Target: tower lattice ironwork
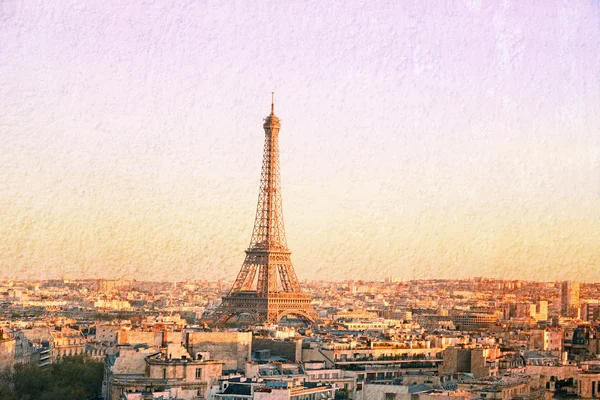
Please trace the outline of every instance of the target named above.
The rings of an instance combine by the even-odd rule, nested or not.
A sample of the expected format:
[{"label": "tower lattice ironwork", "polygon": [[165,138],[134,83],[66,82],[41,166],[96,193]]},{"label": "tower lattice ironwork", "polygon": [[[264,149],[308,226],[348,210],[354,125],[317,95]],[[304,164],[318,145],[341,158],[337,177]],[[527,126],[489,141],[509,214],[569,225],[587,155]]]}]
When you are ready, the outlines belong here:
[{"label": "tower lattice ironwork", "polygon": [[290,314],[298,316],[312,323],[318,318],[311,304],[311,298],[303,293],[292,265],[291,254],[287,246],[283,220],[280,173],[279,140],[280,120],[274,113],[274,102],[272,101],[270,115],[264,119],[265,141],[260,186],[256,216],[251,240],[241,269],[229,293],[224,297],[219,312],[219,325],[237,315],[250,314],[256,322],[278,322],[283,317]]}]

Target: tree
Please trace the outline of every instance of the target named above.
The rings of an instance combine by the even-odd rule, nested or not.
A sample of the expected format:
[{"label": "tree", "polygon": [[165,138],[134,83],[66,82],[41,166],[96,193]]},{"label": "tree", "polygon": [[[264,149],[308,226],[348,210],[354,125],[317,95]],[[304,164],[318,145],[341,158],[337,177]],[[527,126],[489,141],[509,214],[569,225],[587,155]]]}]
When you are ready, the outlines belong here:
[{"label": "tree", "polygon": [[104,363],[80,356],[66,357],[59,363],[42,368],[36,365],[17,365],[13,372],[6,372],[6,376],[0,376],[0,382],[6,382],[6,384],[0,384],[0,398],[10,400],[60,400],[64,399],[85,400],[98,397],[101,393],[101,388],[103,377]]},{"label": "tree", "polygon": [[0,399],[9,400],[18,400],[17,396],[15,392],[12,387],[12,375],[9,370],[5,370],[0,372]]}]

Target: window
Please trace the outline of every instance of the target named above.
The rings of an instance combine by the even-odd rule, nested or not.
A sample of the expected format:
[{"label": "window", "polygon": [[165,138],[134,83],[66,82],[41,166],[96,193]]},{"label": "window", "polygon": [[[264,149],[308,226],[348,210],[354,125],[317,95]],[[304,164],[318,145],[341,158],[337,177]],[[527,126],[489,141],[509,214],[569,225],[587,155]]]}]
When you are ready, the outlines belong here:
[{"label": "window", "polygon": [[196,378],[196,379],[200,379],[202,376],[202,368],[196,368],[195,374]]}]

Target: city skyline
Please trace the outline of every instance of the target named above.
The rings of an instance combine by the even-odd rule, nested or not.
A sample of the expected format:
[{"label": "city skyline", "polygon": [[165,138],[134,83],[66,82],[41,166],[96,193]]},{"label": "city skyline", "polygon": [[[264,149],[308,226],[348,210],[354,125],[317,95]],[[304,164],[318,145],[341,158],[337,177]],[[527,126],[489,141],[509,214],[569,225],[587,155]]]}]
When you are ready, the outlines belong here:
[{"label": "city skyline", "polygon": [[176,274],[194,279],[235,279],[251,233],[258,192],[263,135],[259,124],[270,107],[270,93],[275,90],[277,113],[281,118],[281,157],[284,211],[288,242],[299,278],[336,280],[395,276],[406,279],[485,276],[508,279],[600,281],[600,45],[600,6],[592,2],[549,2],[537,7],[515,3],[454,2],[442,11],[414,2],[399,6],[381,1],[370,6],[264,4],[256,9],[237,3],[151,5],[139,2],[124,3],[115,17],[113,5],[48,4],[33,1],[26,4],[0,3],[0,45],[8,55],[0,70],[0,164],[0,264],[6,277],[116,277],[166,279]]}]

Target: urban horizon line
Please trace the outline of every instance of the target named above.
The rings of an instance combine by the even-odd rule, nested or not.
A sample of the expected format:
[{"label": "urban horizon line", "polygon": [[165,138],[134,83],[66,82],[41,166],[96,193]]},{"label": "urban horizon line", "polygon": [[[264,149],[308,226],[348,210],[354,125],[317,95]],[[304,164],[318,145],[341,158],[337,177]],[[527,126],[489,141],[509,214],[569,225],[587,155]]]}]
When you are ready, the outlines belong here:
[{"label": "urban horizon line", "polygon": [[[379,280],[367,279],[346,279],[342,280],[298,278],[303,283],[331,282],[334,283],[359,282],[366,283],[399,283],[439,281],[475,281],[479,280],[486,281],[535,283],[544,283],[549,284],[569,281],[587,285],[593,285],[600,284],[600,281],[584,281],[573,279],[558,279],[545,281],[532,279],[521,279],[501,278],[486,276],[460,277],[454,278],[414,278],[408,279],[399,277],[389,276]],[[235,279],[228,278],[214,279],[195,279],[177,280],[143,279],[124,277],[87,277],[59,276],[36,279],[23,278],[4,275],[6,276],[0,276],[0,280],[14,280],[24,282],[35,282],[65,280],[77,282],[82,281],[120,281],[118,280],[127,281],[160,283],[175,283],[196,282],[219,283],[233,283]]]}]

